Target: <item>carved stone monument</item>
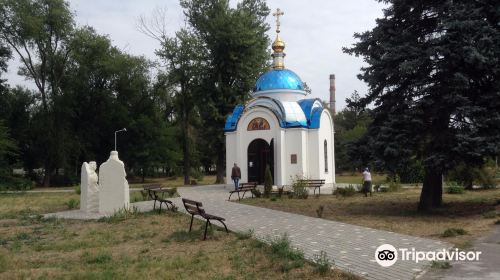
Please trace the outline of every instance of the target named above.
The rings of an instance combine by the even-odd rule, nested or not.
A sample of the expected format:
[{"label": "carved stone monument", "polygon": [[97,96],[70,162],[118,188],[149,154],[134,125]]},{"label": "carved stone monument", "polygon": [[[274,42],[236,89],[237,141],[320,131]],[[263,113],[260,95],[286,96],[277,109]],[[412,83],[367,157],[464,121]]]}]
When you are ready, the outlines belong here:
[{"label": "carved stone monument", "polygon": [[99,195],[98,176],[96,172],[96,162],[93,161],[88,163],[86,162],[83,163],[81,171],[81,184],[80,188],[81,192],[80,206],[80,210],[87,213],[95,213],[99,212]]},{"label": "carved stone monument", "polygon": [[129,209],[129,186],[126,178],[126,174],[123,162],[118,157],[118,151],[112,151],[108,160],[99,167],[99,182],[100,186],[99,197],[99,212],[104,213],[112,213],[122,208]]}]

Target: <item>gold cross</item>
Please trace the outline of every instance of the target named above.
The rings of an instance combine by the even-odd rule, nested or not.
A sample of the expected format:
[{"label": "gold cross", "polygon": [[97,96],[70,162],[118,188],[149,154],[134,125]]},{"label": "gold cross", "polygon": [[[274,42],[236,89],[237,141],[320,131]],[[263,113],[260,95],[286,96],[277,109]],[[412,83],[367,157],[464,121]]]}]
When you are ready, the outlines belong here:
[{"label": "gold cross", "polygon": [[276,11],[276,12],[272,14],[272,15],[276,17],[276,25],[277,27],[276,32],[279,33],[280,33],[280,22],[279,17],[285,14],[283,13],[285,12],[281,11],[278,7]]}]

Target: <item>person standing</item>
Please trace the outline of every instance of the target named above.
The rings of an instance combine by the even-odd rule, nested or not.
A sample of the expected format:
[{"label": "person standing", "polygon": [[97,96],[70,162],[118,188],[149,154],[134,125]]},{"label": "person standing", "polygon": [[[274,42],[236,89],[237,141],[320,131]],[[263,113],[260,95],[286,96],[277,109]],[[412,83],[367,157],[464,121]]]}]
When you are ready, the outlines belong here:
[{"label": "person standing", "polygon": [[236,163],[234,163],[234,165],[232,169],[231,177],[234,182],[235,188],[235,190],[238,190],[239,186],[239,181],[241,178],[241,171],[239,167],[238,167]]},{"label": "person standing", "polygon": [[372,181],[371,174],[368,168],[365,168],[364,172],[362,173],[363,175],[363,191],[366,198],[368,195],[368,191],[370,194],[371,197],[372,195]]}]

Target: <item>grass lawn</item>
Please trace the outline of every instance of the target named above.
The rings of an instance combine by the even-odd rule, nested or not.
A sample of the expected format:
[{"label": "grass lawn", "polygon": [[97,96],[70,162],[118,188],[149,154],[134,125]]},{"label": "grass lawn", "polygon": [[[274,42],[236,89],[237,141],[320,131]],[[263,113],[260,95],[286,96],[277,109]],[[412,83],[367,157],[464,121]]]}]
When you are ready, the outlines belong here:
[{"label": "grass lawn", "polygon": [[[286,197],[274,200],[261,198],[248,199],[242,200],[242,203],[315,217],[319,217],[317,211],[323,205],[322,218],[416,236],[438,239],[450,242],[460,247],[468,247],[471,241],[488,231],[495,222],[499,221],[500,207],[500,189],[467,192],[463,194],[444,194],[444,204],[442,208],[425,215],[419,214],[416,210],[420,194],[420,189],[413,188],[391,193],[374,193],[373,197],[365,198],[363,194],[357,193],[352,197],[340,198],[330,194],[317,197],[310,196],[306,199],[290,199]],[[467,234],[449,237],[443,237],[444,231],[450,228],[464,229]]]},{"label": "grass lawn", "polygon": [[[363,178],[361,173],[357,174],[337,174],[335,175],[336,183],[355,184],[362,184],[362,178]],[[372,180],[374,184],[378,184],[385,183],[387,175],[385,174],[378,174],[372,173]]]},{"label": "grass lawn", "polygon": [[320,276],[318,271],[319,267],[307,262],[295,253],[283,243],[274,243],[271,247],[251,238],[249,234],[226,234],[215,227],[207,241],[201,241],[203,222],[195,220],[193,233],[188,233],[189,217],[179,213],[165,212],[161,214],[154,213],[132,214],[125,217],[118,216],[98,221],[79,221],[52,219],[42,219],[38,214],[68,209],[67,201],[78,198],[77,193],[21,193],[17,194],[0,194],[0,279],[177,279],[357,279],[357,277],[334,270]]}]

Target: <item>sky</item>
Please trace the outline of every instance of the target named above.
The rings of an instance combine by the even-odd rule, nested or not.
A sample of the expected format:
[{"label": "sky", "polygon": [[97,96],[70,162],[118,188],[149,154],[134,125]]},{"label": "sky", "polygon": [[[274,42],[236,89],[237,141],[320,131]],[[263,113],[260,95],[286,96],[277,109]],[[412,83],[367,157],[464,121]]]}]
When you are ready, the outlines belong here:
[{"label": "sky", "polygon": [[[348,47],[357,41],[353,37],[353,33],[367,31],[374,27],[376,18],[382,17],[384,5],[374,0],[311,0],[307,1],[297,0],[268,0],[267,3],[272,12],[279,8],[285,13],[281,18],[281,36],[286,45],[285,67],[296,72],[311,89],[313,97],[329,100],[329,74],[336,74],[336,89],[337,111],[345,107],[345,98],[350,96],[355,89],[363,96],[367,90],[366,84],[356,78],[363,64],[362,59],[343,53],[341,47]],[[78,25],[91,25],[101,34],[107,34],[114,45],[122,50],[135,55],[142,55],[153,60],[157,59],[154,53],[160,43],[140,32],[137,27],[139,16],[151,16],[156,8],[166,9],[168,32],[172,35],[186,23],[178,0],[70,0],[70,6]],[[33,83],[17,75],[19,60],[16,58],[11,61],[7,75],[10,86],[19,85],[34,88]],[[275,17],[269,16],[267,20],[271,27],[268,33],[272,41],[275,37]],[[238,0],[231,0],[231,5],[235,6]]]}]

